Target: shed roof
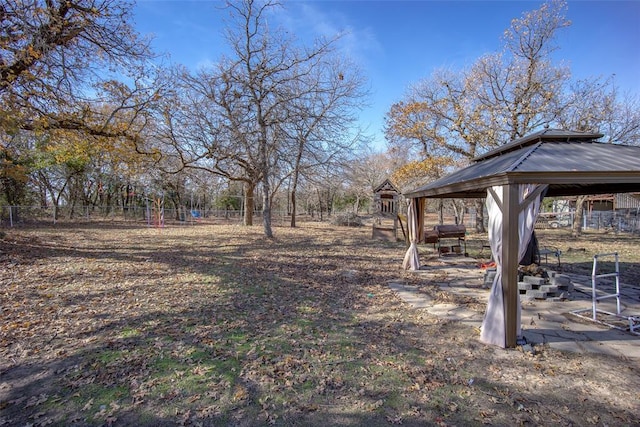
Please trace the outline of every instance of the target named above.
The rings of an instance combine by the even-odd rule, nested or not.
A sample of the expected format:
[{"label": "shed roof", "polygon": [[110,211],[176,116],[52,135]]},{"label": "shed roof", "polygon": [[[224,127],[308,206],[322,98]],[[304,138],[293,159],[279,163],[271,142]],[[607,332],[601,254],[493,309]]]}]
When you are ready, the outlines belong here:
[{"label": "shed roof", "polygon": [[377,193],[387,191],[396,192],[394,193],[401,194],[398,190],[389,179],[385,179],[383,182],[374,189],[374,193]]},{"label": "shed roof", "polygon": [[640,147],[615,144],[607,144],[595,141],[601,134],[546,129],[509,143],[476,158],[472,165],[404,194],[408,198],[430,197],[435,198],[485,198],[487,188],[496,185],[527,183],[550,184],[546,196],[560,196],[631,192],[640,191]]}]

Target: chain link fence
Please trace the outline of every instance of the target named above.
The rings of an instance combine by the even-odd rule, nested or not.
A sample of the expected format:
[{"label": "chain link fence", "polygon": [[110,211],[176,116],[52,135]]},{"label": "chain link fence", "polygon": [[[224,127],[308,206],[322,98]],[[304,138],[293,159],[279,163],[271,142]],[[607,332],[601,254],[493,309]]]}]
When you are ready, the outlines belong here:
[{"label": "chain link fence", "polygon": [[[90,206],[66,206],[57,208],[36,206],[0,206],[0,227],[11,227],[62,223],[69,224],[99,221],[124,221],[148,226],[185,225],[215,220],[241,224],[244,219],[244,212],[240,210],[222,209],[193,209],[183,208],[177,209],[157,208],[151,204],[147,206],[118,207]],[[593,211],[583,213],[583,230],[609,230],[619,232],[640,233],[640,213],[633,211]],[[574,212],[552,213],[541,213],[536,224],[536,228],[569,228],[573,224]],[[274,226],[289,226],[291,219],[290,214],[286,211],[273,210],[271,219]],[[320,221],[323,217],[315,215],[298,214],[296,218],[300,220]],[[262,222],[262,211],[254,211],[253,220],[255,225]],[[471,213],[465,222],[468,227],[474,228],[476,217]],[[339,216],[342,212],[333,212],[331,218],[327,215],[326,220]]]},{"label": "chain link fence", "polygon": [[[584,230],[609,231],[636,233],[640,233],[640,215],[635,211],[624,210],[626,211],[593,211],[589,212],[585,211],[583,215],[582,225]],[[563,228],[570,228],[573,224],[575,212],[550,213],[541,213],[538,218],[536,224],[536,229],[545,229],[550,228],[554,229]]]},{"label": "chain link fence", "polygon": [[619,232],[640,233],[640,216],[637,212],[631,213],[618,213],[614,211],[593,211],[584,217],[583,228],[599,230],[611,230]]},{"label": "chain link fence", "polygon": [[[102,207],[98,206],[53,207],[29,206],[0,206],[0,228],[63,223],[68,224],[79,224],[98,221],[121,221],[156,227],[168,225],[183,225],[196,224],[202,222],[221,221],[240,224],[244,222],[244,211],[227,209],[193,209],[183,208],[177,209],[157,208],[151,204],[147,207],[143,206],[136,206],[125,208]],[[286,226],[290,224],[291,216],[287,211],[273,211],[271,216],[272,226]],[[256,210],[253,215],[254,224],[262,224],[262,211]],[[302,214],[296,216],[301,220],[317,220],[318,218]]]}]

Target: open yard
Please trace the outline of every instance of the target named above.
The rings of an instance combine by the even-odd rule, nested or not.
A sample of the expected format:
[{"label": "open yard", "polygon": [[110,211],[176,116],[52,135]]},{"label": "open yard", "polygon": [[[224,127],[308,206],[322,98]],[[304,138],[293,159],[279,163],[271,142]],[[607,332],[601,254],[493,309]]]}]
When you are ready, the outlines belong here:
[{"label": "open yard", "polygon": [[[0,426],[187,425],[215,426],[294,425],[505,425],[630,426],[639,424],[640,361],[589,354],[570,354],[542,347],[533,355],[514,349],[506,350],[481,344],[478,329],[438,318],[404,304],[387,286],[389,280],[403,278],[441,301],[454,299],[420,277],[400,270],[405,244],[370,240],[371,228],[349,228],[306,221],[298,229],[276,228],[274,241],[262,237],[262,228],[210,223],[159,229],[124,223],[105,223],[4,230],[0,245]],[[540,244],[560,247],[565,269],[589,274],[593,253],[620,251],[624,282],[640,284],[640,238],[627,235],[591,234],[572,240],[564,230],[539,231]],[[484,301],[455,301],[483,312]],[[469,244],[471,255],[479,253],[472,240]]]}]

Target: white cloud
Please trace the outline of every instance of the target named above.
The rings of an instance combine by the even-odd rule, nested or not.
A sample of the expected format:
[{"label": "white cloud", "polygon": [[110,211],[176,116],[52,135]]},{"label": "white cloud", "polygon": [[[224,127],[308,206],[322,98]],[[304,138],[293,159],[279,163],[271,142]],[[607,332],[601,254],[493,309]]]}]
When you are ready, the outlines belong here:
[{"label": "white cloud", "polygon": [[310,42],[320,37],[330,39],[340,36],[337,46],[343,53],[360,62],[364,62],[366,58],[379,54],[384,50],[373,28],[369,26],[361,26],[342,13],[328,7],[319,7],[323,5],[331,6],[332,2],[293,2],[287,4],[286,8],[279,15],[282,25],[303,42]]}]

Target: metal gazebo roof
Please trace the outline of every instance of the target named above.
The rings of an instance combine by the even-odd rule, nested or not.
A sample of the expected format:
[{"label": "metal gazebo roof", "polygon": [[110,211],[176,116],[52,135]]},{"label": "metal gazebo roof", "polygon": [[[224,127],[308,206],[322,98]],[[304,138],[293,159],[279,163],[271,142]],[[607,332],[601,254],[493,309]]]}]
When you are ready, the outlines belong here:
[{"label": "metal gazebo roof", "polygon": [[545,129],[507,144],[474,159],[474,163],[467,167],[426,185],[404,194],[406,198],[484,198],[488,187],[498,185],[527,183],[550,184],[546,196],[561,196],[633,192],[640,191],[640,147],[595,142],[602,134]]}]

